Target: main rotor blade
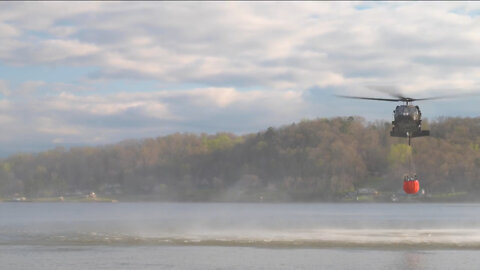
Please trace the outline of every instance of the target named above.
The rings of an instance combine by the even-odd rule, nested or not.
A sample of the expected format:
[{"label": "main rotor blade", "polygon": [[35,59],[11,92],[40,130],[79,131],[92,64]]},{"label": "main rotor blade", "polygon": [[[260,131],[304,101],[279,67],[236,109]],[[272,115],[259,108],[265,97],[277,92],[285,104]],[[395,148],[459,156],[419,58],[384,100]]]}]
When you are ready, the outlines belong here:
[{"label": "main rotor blade", "polygon": [[480,93],[466,93],[466,94],[448,95],[442,96],[438,96],[423,98],[415,98],[411,100],[413,101],[432,100],[445,99],[454,98],[463,97],[472,96],[476,96],[480,95]]},{"label": "main rotor blade", "polygon": [[395,97],[399,99],[405,99],[408,97],[405,97],[397,87],[391,86],[377,86],[369,85],[371,86],[367,86],[367,88],[380,92],[385,93],[391,96]]},{"label": "main rotor blade", "polygon": [[372,100],[383,101],[398,102],[403,100],[401,99],[395,99],[377,98],[363,97],[351,96],[335,95],[338,97],[354,99]]}]

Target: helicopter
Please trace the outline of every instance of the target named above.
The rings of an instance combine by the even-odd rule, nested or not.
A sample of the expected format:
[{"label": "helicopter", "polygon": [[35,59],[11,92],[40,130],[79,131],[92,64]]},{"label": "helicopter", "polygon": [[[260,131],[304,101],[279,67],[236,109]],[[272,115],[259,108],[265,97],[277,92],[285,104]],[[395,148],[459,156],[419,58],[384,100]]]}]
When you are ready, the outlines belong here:
[{"label": "helicopter", "polygon": [[458,97],[458,95],[450,96],[442,96],[423,98],[417,98],[407,97],[396,92],[388,91],[386,89],[378,88],[374,88],[374,89],[388,94],[394,98],[379,98],[367,97],[349,96],[337,95],[338,97],[354,99],[359,99],[380,101],[399,102],[404,102],[404,104],[396,106],[395,110],[393,111],[394,119],[392,122],[392,129],[390,132],[390,136],[408,138],[408,145],[411,146],[411,139],[417,137],[430,136],[430,130],[422,130],[421,125],[422,121],[421,118],[422,114],[419,106],[413,105],[412,102],[417,101],[431,100],[449,98]]}]

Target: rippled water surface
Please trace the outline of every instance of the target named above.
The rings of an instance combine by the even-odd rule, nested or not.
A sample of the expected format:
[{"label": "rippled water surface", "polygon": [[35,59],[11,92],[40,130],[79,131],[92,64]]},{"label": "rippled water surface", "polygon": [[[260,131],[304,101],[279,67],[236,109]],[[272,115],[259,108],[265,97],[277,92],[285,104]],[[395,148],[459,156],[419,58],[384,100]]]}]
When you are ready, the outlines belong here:
[{"label": "rippled water surface", "polygon": [[137,203],[117,203],[113,204],[95,203],[0,203],[0,261],[3,269],[84,269],[90,267],[97,269],[437,269],[477,269],[480,262],[480,204],[239,204]]}]

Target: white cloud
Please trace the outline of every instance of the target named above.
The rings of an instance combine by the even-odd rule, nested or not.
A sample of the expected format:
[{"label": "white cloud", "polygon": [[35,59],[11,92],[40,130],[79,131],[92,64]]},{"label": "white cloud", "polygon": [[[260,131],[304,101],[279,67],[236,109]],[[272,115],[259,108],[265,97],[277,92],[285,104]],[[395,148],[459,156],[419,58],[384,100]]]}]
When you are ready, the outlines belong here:
[{"label": "white cloud", "polygon": [[5,38],[14,37],[19,35],[19,31],[14,27],[11,26],[11,25],[4,23],[0,23],[0,38]]},{"label": "white cloud", "polygon": [[166,105],[157,100],[155,94],[152,95],[124,94],[101,96],[92,95],[88,96],[78,96],[64,92],[62,92],[58,97],[51,97],[46,101],[46,105],[50,105],[50,109],[67,112],[76,112],[94,116],[101,116],[116,115],[136,111],[146,116],[162,119],[169,119],[174,117],[169,112]]},{"label": "white cloud", "polygon": [[[172,83],[198,83],[218,87],[247,86],[283,89],[304,89],[314,86],[343,86],[348,88],[366,81],[407,85],[412,81],[423,81],[415,91],[423,91],[439,79],[456,82],[451,70],[453,62],[457,71],[473,78],[478,69],[471,59],[477,59],[479,18],[471,15],[480,10],[480,5],[475,3],[366,3],[362,2],[318,3],[267,3],[172,3],[143,2],[134,4],[114,3],[91,3],[85,6],[73,3],[15,4],[3,5],[11,12],[3,14],[13,32],[23,31],[23,37],[11,37],[8,42],[24,42],[11,45],[0,57],[13,63],[48,63],[60,61],[73,65],[100,66],[97,76],[115,79],[121,77],[154,79]],[[51,32],[55,37],[35,37],[37,43],[32,45],[23,41],[31,37],[27,30]],[[65,10],[60,15],[50,11],[53,7]],[[15,48],[27,54],[28,58],[13,53]],[[473,79],[475,85],[467,84],[470,88],[478,86],[478,79]],[[30,20],[37,21],[38,28],[31,25]]]},{"label": "white cloud", "polygon": [[[75,95],[64,92],[58,94],[26,99],[15,99],[0,102],[1,122],[3,126],[0,143],[13,145],[21,140],[32,143],[55,144],[86,144],[109,143],[129,138],[150,137],[180,131],[201,132],[207,125],[212,133],[227,130],[237,132],[250,132],[270,126],[281,124],[285,121],[298,121],[304,113],[306,105],[300,92],[288,91],[261,91],[257,90],[241,91],[231,88],[198,88],[193,90],[173,91],[166,90],[146,93],[119,93],[104,95],[91,94],[87,95]],[[242,119],[239,121],[232,121],[232,119]]]},{"label": "white cloud", "polygon": [[23,83],[14,91],[15,95],[29,96],[33,94],[38,88],[44,86],[46,83],[42,81],[27,81]]},{"label": "white cloud", "polygon": [[0,80],[0,94],[4,96],[9,96],[11,92],[10,91],[8,84],[8,82],[4,80]]},{"label": "white cloud", "polygon": [[63,136],[73,135],[77,135],[81,133],[81,129],[71,126],[64,122],[59,122],[49,117],[43,116],[38,116],[40,117],[36,117],[36,122],[35,120],[36,127],[36,131],[40,133],[51,134],[58,136],[65,135]]},{"label": "white cloud", "polygon": [[77,2],[59,2],[55,3],[49,2],[34,2],[30,3],[24,2],[11,3],[7,2],[2,2],[0,5],[0,19],[11,22],[23,29],[28,30],[38,30],[43,31],[53,25],[55,21],[72,17],[81,14],[90,13],[90,14],[100,10],[101,4],[97,2],[87,2],[83,3]]}]

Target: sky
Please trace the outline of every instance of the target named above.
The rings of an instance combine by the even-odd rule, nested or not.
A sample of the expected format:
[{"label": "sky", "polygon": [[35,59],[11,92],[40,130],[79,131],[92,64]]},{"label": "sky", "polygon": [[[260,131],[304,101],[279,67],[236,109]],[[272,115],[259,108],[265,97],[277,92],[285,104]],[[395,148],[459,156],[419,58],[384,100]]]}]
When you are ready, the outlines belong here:
[{"label": "sky", "polygon": [[[208,133],[227,132],[243,134],[286,125],[306,119],[340,116],[362,116],[368,121],[391,120],[395,103],[340,99],[334,95],[357,95],[389,98],[387,94],[372,90],[372,86],[390,88],[412,97],[480,93],[480,3],[472,2],[113,2],[0,2],[0,157],[19,152],[36,152],[57,147],[112,144],[127,139],[138,139],[161,136],[178,132]],[[480,97],[470,96],[466,98],[418,102],[424,117],[433,120],[442,116],[477,117],[480,112]]]}]

